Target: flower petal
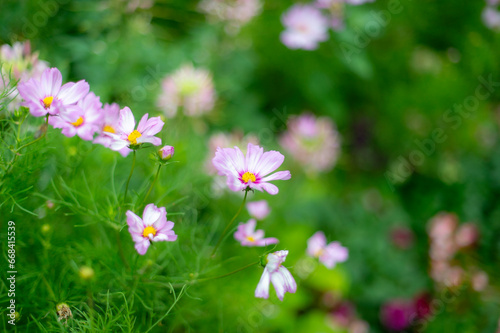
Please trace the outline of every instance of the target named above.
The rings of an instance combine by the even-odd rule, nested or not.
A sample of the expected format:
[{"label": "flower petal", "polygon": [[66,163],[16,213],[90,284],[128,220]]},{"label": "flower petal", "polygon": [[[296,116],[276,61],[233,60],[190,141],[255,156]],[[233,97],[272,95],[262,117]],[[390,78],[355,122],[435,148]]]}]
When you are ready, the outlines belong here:
[{"label": "flower petal", "polygon": [[255,297],[260,298],[268,299],[269,297],[269,293],[270,275],[267,269],[264,269],[264,271],[259,282],[255,291]]}]

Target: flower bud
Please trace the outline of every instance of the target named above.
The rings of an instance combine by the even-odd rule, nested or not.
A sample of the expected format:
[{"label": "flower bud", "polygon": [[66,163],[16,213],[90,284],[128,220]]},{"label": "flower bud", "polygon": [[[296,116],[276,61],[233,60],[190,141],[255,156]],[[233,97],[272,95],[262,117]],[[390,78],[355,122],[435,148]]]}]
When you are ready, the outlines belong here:
[{"label": "flower bud", "polygon": [[89,280],[93,278],[95,274],[93,269],[91,267],[87,266],[82,266],[79,271],[79,276],[84,280]]},{"label": "flower bud", "polygon": [[158,151],[158,154],[161,160],[163,161],[167,161],[171,159],[174,154],[174,147],[172,146],[167,146],[169,145],[165,146]]}]

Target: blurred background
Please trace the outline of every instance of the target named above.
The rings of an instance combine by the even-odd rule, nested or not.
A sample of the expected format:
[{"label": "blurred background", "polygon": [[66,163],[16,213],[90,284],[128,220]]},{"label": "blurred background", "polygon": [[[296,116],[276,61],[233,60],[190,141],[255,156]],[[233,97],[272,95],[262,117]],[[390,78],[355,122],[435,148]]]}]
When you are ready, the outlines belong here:
[{"label": "blurred background", "polygon": [[[176,147],[173,163],[164,168],[150,200],[166,208],[179,236],[177,242],[156,244],[145,256],[138,256],[126,228],[119,233],[127,264],[118,253],[115,226],[119,225],[114,197],[121,195],[132,161],[105,147],[62,135],[58,129],[49,128],[46,137],[17,158],[13,173],[3,173],[0,188],[1,243],[5,245],[7,221],[16,221],[18,322],[14,328],[3,321],[2,329],[23,332],[87,331],[92,332],[302,332],[499,332],[500,296],[497,267],[500,254],[500,62],[500,14],[495,0],[458,3],[450,0],[339,1],[301,2],[315,13],[302,20],[301,13],[289,14],[299,4],[291,1],[225,0],[183,0],[23,1],[3,0],[0,5],[0,44],[30,43],[33,54],[47,66],[60,68],[65,82],[85,79],[102,102],[131,107],[137,121],[145,113],[165,119],[162,142]],[[192,285],[176,301],[184,281],[231,272],[257,259],[265,251],[260,248],[244,248],[229,236],[215,261],[208,260],[211,249],[243,199],[240,193],[231,192],[209,164],[217,146],[246,146],[247,142],[258,143],[267,150],[279,150],[286,158],[280,170],[291,170],[292,180],[275,182],[280,194],[249,193],[249,201],[267,200],[272,212],[257,225],[269,236],[281,239],[277,249],[290,250],[285,264],[298,282],[298,290],[280,302],[272,291],[269,300],[256,299],[253,294],[263,270],[257,266],[225,278]],[[330,270],[306,255],[307,239],[320,230],[349,249],[349,259]],[[130,187],[137,211],[156,169],[147,149],[138,152],[138,163]],[[292,46],[283,36],[296,21],[320,25],[324,32],[312,47]],[[43,119],[27,117],[22,133],[31,138],[43,129]],[[2,166],[13,157],[8,148],[10,125],[2,125]],[[65,302],[73,312],[65,324],[55,306]],[[16,115],[5,106],[1,112],[2,124],[15,123]],[[0,282],[2,304],[8,304],[6,278]],[[235,222],[246,222],[251,217],[245,209]],[[8,65],[10,58],[4,49],[0,60]],[[2,305],[3,320],[8,313]]]}]

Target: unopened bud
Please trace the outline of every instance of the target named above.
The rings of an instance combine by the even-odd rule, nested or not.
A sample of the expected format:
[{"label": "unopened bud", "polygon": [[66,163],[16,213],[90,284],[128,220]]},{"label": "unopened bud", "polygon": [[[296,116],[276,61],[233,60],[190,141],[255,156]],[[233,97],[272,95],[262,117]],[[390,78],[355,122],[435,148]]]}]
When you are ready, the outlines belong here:
[{"label": "unopened bud", "polygon": [[82,266],[79,271],[79,275],[82,279],[87,280],[89,280],[93,278],[95,274],[93,269],[91,267],[87,266]]},{"label": "unopened bud", "polygon": [[158,154],[161,160],[163,161],[167,161],[171,159],[174,154],[174,147],[172,146],[167,146],[169,145],[165,146],[158,151]]}]

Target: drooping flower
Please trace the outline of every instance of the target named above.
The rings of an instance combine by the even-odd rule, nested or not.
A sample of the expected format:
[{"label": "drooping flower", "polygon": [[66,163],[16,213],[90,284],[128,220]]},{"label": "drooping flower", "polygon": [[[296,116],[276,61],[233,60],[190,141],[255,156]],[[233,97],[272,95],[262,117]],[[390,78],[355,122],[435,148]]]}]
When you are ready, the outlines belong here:
[{"label": "drooping flower", "polygon": [[19,82],[18,87],[19,93],[25,101],[23,105],[29,108],[32,115],[37,117],[47,115],[45,114],[56,115],[64,108],[75,104],[89,93],[89,84],[83,80],[76,83],[70,82],[62,85],[62,76],[60,72],[57,68],[48,68],[42,74],[40,80],[32,78],[25,82]]},{"label": "drooping flower", "polygon": [[251,216],[254,217],[259,220],[262,220],[268,216],[270,212],[270,209],[267,201],[265,200],[259,200],[261,201],[248,202],[246,205],[248,211]]},{"label": "drooping flower", "polygon": [[268,238],[264,238],[264,231],[259,229],[260,230],[255,230],[256,224],[256,220],[251,219],[246,223],[240,223],[237,230],[234,235],[234,238],[240,242],[242,246],[265,246],[278,243],[278,239],[273,237]]},{"label": "drooping flower", "polygon": [[275,289],[278,298],[282,301],[286,292],[295,293],[297,289],[296,283],[290,272],[282,265],[288,255],[288,251],[284,250],[267,254],[267,262],[260,280],[255,291],[255,297],[269,299],[269,287],[271,282]]},{"label": "drooping flower", "polygon": [[164,124],[160,117],[153,117],[148,120],[148,114],[145,114],[141,119],[136,130],[135,127],[136,122],[130,108],[126,107],[120,110],[119,121],[114,133],[110,132],[102,132],[106,135],[110,136],[113,140],[110,146],[111,150],[120,151],[126,148],[130,150],[130,147],[135,148],[142,144],[147,142],[157,146],[161,144],[161,139],[154,136],[160,132]]},{"label": "drooping flower", "polygon": [[192,116],[199,116],[213,109],[215,101],[215,92],[211,76],[208,71],[201,69],[195,69],[190,63],[183,66],[171,75],[166,77],[162,82],[162,91],[158,101],[158,107],[165,112],[166,117],[174,117],[181,106],[185,115]]},{"label": "drooping flower", "polygon": [[[113,143],[114,139],[105,133],[110,133],[115,134],[117,130],[120,116],[120,109],[119,104],[113,103],[111,104],[105,104],[102,110],[103,118],[100,131],[98,136],[94,139],[93,143],[100,144],[108,148],[111,148],[111,144]],[[131,151],[128,147],[125,147],[120,150],[118,150],[122,156],[126,157]]]},{"label": "drooping flower", "polygon": [[260,13],[262,7],[259,0],[202,0],[199,5],[199,8],[201,12],[205,13],[210,21],[214,21],[227,22],[228,24],[226,31],[233,34],[238,32],[240,28],[254,17]]},{"label": "drooping flower", "polygon": [[317,48],[319,43],[327,40],[329,23],[328,19],[323,15],[319,9],[311,5],[304,5],[296,4],[289,9],[282,17],[282,22],[286,29],[280,36],[282,42],[290,49],[298,49],[313,50]]},{"label": "drooping flower", "polygon": [[140,255],[144,255],[147,251],[151,243],[151,242],[166,241],[174,241],[178,238],[173,230],[174,224],[173,222],[167,220],[167,213],[165,207],[158,207],[151,203],[146,206],[144,210],[142,219],[130,210],[126,211],[127,223],[129,227],[129,231],[135,244],[136,249]]},{"label": "drooping flower", "polygon": [[314,172],[328,171],[333,168],[338,158],[340,151],[340,139],[333,123],[328,117],[316,117],[311,113],[305,113],[297,117],[292,117],[287,122],[287,130],[281,137],[279,141],[281,145],[286,151],[290,153],[295,160],[305,167],[307,171]]},{"label": "drooping flower", "polygon": [[159,156],[162,161],[166,161],[170,160],[173,155],[174,155],[175,151],[174,147],[169,145],[162,147],[158,152]]},{"label": "drooping flower", "polygon": [[99,97],[98,97],[91,91],[86,97],[82,99],[76,105],[62,106],[60,112],[57,116],[49,116],[49,124],[56,128],[61,128],[64,136],[71,137],[77,135],[84,140],[91,141],[95,133],[99,131],[102,123],[102,104]]},{"label": "drooping flower", "polygon": [[238,147],[230,148],[218,148],[213,159],[213,164],[218,171],[219,175],[227,176],[227,185],[232,191],[253,190],[265,191],[272,195],[276,195],[279,191],[278,187],[268,181],[279,180],[287,180],[291,178],[290,171],[280,171],[268,176],[268,174],[277,169],[284,162],[284,157],[281,153],[274,151],[264,152],[262,147],[248,143],[247,152],[245,157]]},{"label": "drooping flower", "polygon": [[308,240],[308,244],[307,253],[312,257],[319,258],[319,261],[323,263],[328,269],[334,268],[337,263],[346,261],[348,257],[348,249],[344,247],[338,242],[332,242],[327,245],[326,241],[326,237],[322,231],[318,231]]}]

